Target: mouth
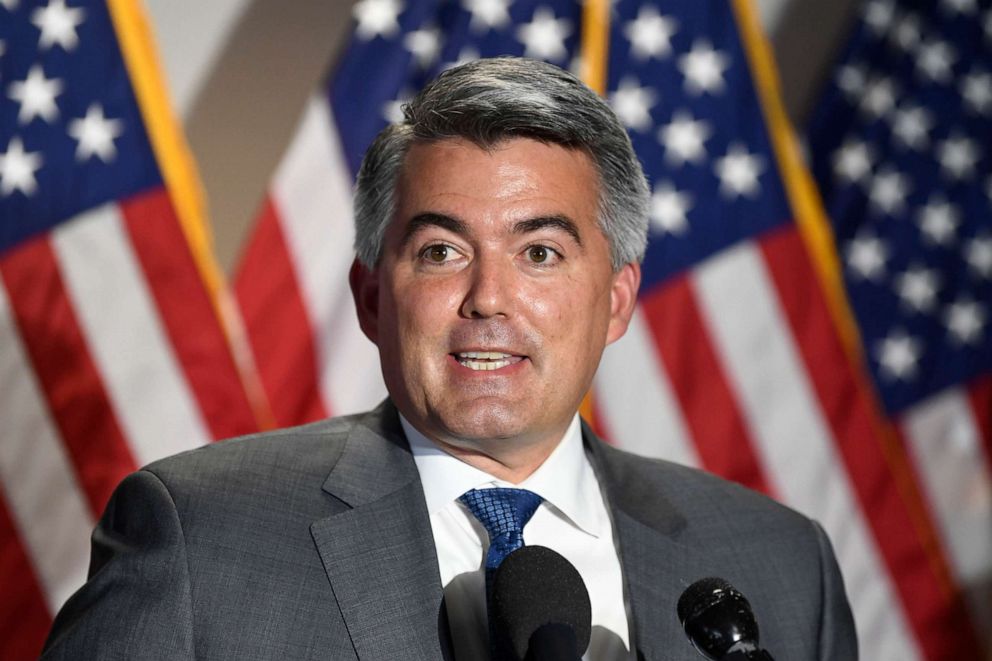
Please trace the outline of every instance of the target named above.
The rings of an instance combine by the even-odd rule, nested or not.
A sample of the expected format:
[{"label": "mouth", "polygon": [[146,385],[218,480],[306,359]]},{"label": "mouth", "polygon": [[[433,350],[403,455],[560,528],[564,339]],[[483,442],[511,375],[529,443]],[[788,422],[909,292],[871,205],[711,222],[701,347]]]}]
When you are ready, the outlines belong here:
[{"label": "mouth", "polygon": [[517,355],[496,351],[468,351],[464,352],[457,352],[452,354],[458,363],[463,366],[474,371],[492,371],[506,368],[523,360],[524,356]]}]

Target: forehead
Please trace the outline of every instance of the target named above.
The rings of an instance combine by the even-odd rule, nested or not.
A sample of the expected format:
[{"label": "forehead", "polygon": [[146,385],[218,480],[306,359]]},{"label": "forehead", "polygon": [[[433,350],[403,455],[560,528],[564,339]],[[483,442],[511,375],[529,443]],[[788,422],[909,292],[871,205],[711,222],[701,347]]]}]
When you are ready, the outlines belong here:
[{"label": "forehead", "polygon": [[485,149],[461,137],[438,141],[414,143],[406,154],[397,185],[396,220],[402,223],[417,213],[436,212],[451,214],[468,222],[483,217],[490,220],[520,220],[521,215],[554,213],[568,216],[577,222],[595,221],[598,211],[599,177],[591,160],[585,152],[526,138],[512,138]]}]

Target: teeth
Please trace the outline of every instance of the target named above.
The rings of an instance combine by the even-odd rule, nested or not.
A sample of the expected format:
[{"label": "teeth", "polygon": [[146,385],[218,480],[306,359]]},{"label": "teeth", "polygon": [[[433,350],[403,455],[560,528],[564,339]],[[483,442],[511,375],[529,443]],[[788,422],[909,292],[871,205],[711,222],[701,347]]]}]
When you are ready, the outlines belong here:
[{"label": "teeth", "polygon": [[464,366],[477,371],[488,371],[497,370],[505,367],[520,359],[515,359],[513,355],[501,352],[489,351],[469,351],[457,353],[458,362]]},{"label": "teeth", "polygon": [[470,352],[463,352],[458,354],[460,359],[485,359],[489,360],[506,359],[511,357],[511,354],[501,353],[502,352],[472,351]]},{"label": "teeth", "polygon": [[481,362],[462,359],[464,360],[459,360],[459,363],[473,370],[480,371],[490,371],[502,368],[508,366],[511,362],[508,360],[492,360],[494,361]]}]

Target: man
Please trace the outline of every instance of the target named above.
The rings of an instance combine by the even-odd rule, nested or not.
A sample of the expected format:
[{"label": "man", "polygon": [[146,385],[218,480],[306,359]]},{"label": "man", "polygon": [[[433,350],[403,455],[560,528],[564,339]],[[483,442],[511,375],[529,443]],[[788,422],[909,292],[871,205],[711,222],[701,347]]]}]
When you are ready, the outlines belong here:
[{"label": "man", "polygon": [[489,651],[484,568],[493,559],[485,504],[502,497],[524,499],[523,543],[550,546],[576,565],[589,591],[594,617],[588,659],[697,659],[676,618],[676,602],[687,585],[704,576],[725,577],[748,597],[761,624],[762,644],[780,659],[856,659],[853,624],[830,545],[818,525],[756,494],[691,469],[630,456],[602,444],[576,415],[606,345],[623,336],[634,308],[646,238],[646,183],[626,135],[607,105],[572,76],[552,66],[519,58],[470,63],[441,75],[406,108],[404,121],[383,131],[365,156],[356,191],[357,255],[350,279],[363,331],[377,346],[390,399],[373,412],[215,445],[155,463],[122,482],[94,534],[91,578],[59,614],[45,652],[48,658],[485,659]]}]

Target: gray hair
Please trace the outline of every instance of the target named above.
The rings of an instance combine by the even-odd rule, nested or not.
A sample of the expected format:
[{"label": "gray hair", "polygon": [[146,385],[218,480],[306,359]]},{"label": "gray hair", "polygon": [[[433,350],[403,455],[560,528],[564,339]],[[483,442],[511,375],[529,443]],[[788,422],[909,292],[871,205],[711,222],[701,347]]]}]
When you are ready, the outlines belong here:
[{"label": "gray hair", "polygon": [[505,57],[477,60],[445,71],[403,108],[404,120],[382,130],[365,154],[357,179],[355,195],[356,252],[359,260],[372,269],[381,257],[384,232],[394,216],[396,183],[408,149],[416,141],[430,142],[451,138],[464,138],[485,149],[511,138],[524,137],[583,151],[592,159],[600,177],[599,224],[610,245],[613,270],[643,258],[647,241],[648,186],[628,136],[613,111],[598,95],[570,74],[557,67],[535,60]]}]

